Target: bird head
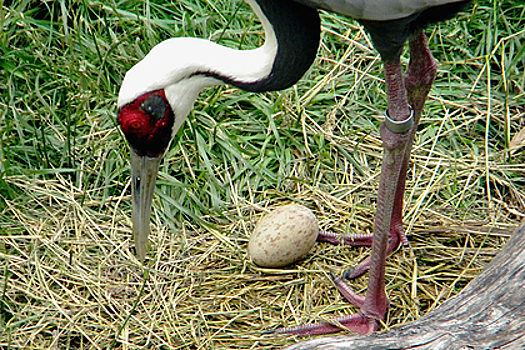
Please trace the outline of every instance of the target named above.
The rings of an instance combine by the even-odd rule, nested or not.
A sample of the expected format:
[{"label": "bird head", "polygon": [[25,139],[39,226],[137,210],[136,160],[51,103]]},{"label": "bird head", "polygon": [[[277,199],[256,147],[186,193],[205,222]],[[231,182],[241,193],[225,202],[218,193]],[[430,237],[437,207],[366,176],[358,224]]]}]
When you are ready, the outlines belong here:
[{"label": "bird head", "polygon": [[172,129],[174,122],[174,116],[170,105],[166,98],[164,90],[156,90],[145,94],[121,108],[118,114],[118,121],[127,140],[134,151],[141,156],[157,157],[163,154],[167,147],[171,139]]},{"label": "bird head", "polygon": [[146,93],[120,108],[118,115],[118,122],[130,146],[131,162],[131,182],[133,209],[132,218],[136,253],[141,260],[145,258],[152,199],[155,187],[157,173],[163,156],[170,143],[172,137],[174,121],[174,114],[170,105],[166,98],[165,92],[161,89]]}]

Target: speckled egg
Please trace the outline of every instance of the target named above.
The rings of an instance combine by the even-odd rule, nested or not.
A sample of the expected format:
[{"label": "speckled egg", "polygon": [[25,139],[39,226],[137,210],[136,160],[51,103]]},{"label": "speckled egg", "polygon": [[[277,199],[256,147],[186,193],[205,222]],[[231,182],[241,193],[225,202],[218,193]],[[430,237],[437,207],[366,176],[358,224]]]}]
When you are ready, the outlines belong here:
[{"label": "speckled egg", "polygon": [[248,248],[248,252],[253,262],[262,267],[282,267],[293,263],[305,257],[314,245],[319,233],[319,228],[316,216],[307,208],[301,205],[287,205],[279,208],[273,211],[261,219],[256,226],[250,238]]}]

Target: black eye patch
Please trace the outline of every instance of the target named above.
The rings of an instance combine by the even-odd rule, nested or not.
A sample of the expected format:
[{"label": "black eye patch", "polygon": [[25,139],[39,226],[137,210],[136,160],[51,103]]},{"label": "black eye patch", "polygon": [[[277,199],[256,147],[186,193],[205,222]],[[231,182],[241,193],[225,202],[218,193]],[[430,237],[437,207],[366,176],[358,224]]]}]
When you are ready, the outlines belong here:
[{"label": "black eye patch", "polygon": [[167,108],[165,99],[161,95],[157,94],[152,94],[141,103],[141,108],[148,116],[152,117],[155,121],[159,121],[165,117],[166,110]]}]

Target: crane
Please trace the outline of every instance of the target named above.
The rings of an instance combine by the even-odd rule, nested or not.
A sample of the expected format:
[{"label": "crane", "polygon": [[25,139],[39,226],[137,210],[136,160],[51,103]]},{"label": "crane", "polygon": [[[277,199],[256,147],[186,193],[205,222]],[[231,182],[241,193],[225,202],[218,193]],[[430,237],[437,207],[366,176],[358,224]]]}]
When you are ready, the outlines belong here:
[{"label": "crane", "polygon": [[[118,96],[118,122],[130,146],[133,231],[136,253],[142,261],[146,254],[152,198],[160,163],[174,136],[186,120],[200,92],[206,87],[227,84],[252,92],[259,92],[285,89],[296,83],[310,67],[316,56],[320,38],[320,22],[318,10],[322,9],[350,17],[361,23],[370,34],[374,45],[383,60],[388,108],[379,131],[383,142],[383,156],[378,193],[373,235],[363,236],[360,243],[372,245],[371,257],[343,276],[353,278],[369,270],[369,285],[364,298],[351,291],[342,278],[333,275],[335,285],[346,298],[360,309],[359,313],[337,319],[340,324],[361,334],[368,334],[377,330],[384,319],[389,305],[385,290],[385,262],[387,255],[401,244],[407,243],[402,221],[403,200],[406,176],[412,145],[423,107],[437,71],[436,63],[429,49],[423,30],[429,24],[451,18],[472,0],[247,0],[265,28],[265,42],[261,47],[251,50],[234,50],[199,38],[172,38],[159,43],[138,63],[126,73]],[[300,334],[325,334],[339,331],[340,327],[325,322],[278,329],[273,333]],[[401,52],[408,41],[411,60],[405,73],[400,62]],[[338,237],[326,236],[318,239],[338,243]]]}]

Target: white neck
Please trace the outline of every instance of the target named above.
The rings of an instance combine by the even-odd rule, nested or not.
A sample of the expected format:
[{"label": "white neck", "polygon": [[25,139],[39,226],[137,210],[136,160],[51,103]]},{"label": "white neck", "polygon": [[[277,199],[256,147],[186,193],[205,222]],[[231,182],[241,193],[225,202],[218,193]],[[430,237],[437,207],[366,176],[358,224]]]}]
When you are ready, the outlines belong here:
[{"label": "white neck", "polygon": [[242,51],[227,48],[206,40],[191,38],[175,38],[164,41],[153,48],[146,57],[127,72],[119,94],[118,104],[119,108],[148,92],[160,89],[164,89],[168,100],[173,110],[175,118],[174,133],[176,133],[190,112],[198,95],[202,89],[210,86],[224,84],[221,80],[205,74],[229,78],[234,81],[253,82],[260,80],[268,75],[271,71],[277,49],[277,41],[272,27],[254,0],[247,0],[262,22],[266,36],[265,44],[258,49]]}]

